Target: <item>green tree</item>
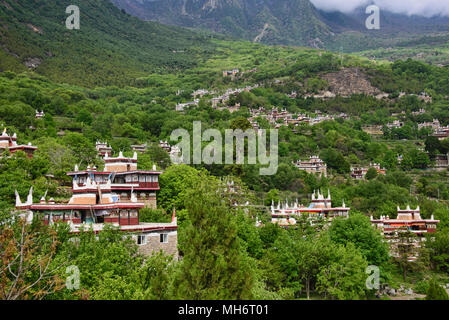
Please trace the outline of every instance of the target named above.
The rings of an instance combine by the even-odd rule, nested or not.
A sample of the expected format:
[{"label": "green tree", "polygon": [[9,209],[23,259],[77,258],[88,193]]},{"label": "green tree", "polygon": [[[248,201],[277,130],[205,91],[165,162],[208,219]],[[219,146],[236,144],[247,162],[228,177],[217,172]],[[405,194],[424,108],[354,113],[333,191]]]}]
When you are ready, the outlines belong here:
[{"label": "green tree", "polygon": [[270,206],[273,201],[276,206],[279,200],[280,202],[279,190],[275,189],[271,189],[267,194],[265,200],[265,205],[268,206]]},{"label": "green tree", "polygon": [[172,298],[172,285],[174,276],[177,269],[177,264],[173,261],[173,257],[166,255],[161,251],[147,258],[143,267],[142,266],[143,271],[141,274],[142,286],[145,290],[146,299],[155,300],[166,300]]},{"label": "green tree", "polygon": [[160,168],[165,169],[171,165],[171,160],[169,155],[166,150],[163,149],[156,144],[151,144],[148,148],[147,152],[146,152],[150,157],[152,161],[160,167]]},{"label": "green tree", "polygon": [[425,299],[428,300],[449,300],[449,296],[444,288],[440,286],[436,280],[432,278],[429,282],[429,286],[426,295]]},{"label": "green tree", "polygon": [[393,249],[397,251],[394,259],[400,268],[402,272],[404,281],[408,280],[407,279],[407,274],[409,270],[413,267],[414,262],[410,259],[418,254],[417,249],[415,246],[416,234],[412,233],[411,231],[404,227],[405,228],[400,228],[397,232],[397,240],[396,247]]},{"label": "green tree", "polygon": [[99,299],[145,299],[144,292],[141,286],[136,285],[139,281],[140,274],[139,269],[143,264],[143,259],[138,253],[138,248],[134,240],[129,236],[124,237],[122,231],[117,227],[106,224],[101,232],[95,234],[91,228],[83,230],[80,234],[73,235],[73,241],[65,241],[61,249],[56,258],[57,261],[68,261],[79,268],[80,274],[80,281],[81,287],[79,291],[73,292],[65,289],[62,296],[54,296],[53,299],[77,299],[81,294],[84,298]]},{"label": "green tree", "polygon": [[77,118],[76,116],[76,121],[83,123],[87,125],[91,125],[93,120],[93,116],[92,115],[87,109],[83,108],[78,113]]},{"label": "green tree", "polygon": [[242,210],[239,210],[237,216],[237,232],[238,236],[241,240],[241,246],[244,247],[250,256],[259,259],[264,255],[262,239],[261,241],[259,234],[257,226],[256,228],[255,220],[252,218]]},{"label": "green tree", "polygon": [[241,250],[240,240],[237,235],[237,228],[234,214],[231,210],[222,200],[219,194],[220,183],[214,179],[203,174],[186,193],[185,206],[189,213],[189,223],[186,227],[182,239],[188,243],[185,247],[179,273],[175,283],[176,295],[181,299],[246,299],[251,298],[253,279],[252,272]]},{"label": "green tree", "polygon": [[49,173],[54,175],[57,179],[66,180],[70,180],[70,178],[66,176],[66,173],[73,170],[77,160],[74,155],[73,151],[66,146],[58,143],[56,139],[46,137],[48,138],[40,138],[37,142],[39,147],[35,154],[35,159],[43,159],[49,166]]},{"label": "green tree", "polygon": [[433,136],[428,136],[425,141],[425,150],[428,151],[431,156],[433,156],[437,153],[438,153],[441,147],[441,146],[440,142],[438,138]]},{"label": "green tree", "polygon": [[325,161],[329,168],[334,169],[339,173],[346,173],[350,172],[350,166],[349,162],[345,159],[341,152],[334,149],[329,148],[324,150],[320,153],[320,157]]},{"label": "green tree", "polygon": [[318,292],[324,294],[327,298],[343,300],[352,300],[361,299],[366,296],[366,275],[365,271],[368,265],[366,261],[352,243],[348,243],[347,247],[339,246],[333,251],[330,263],[321,267],[321,270],[317,277],[317,286]]},{"label": "green tree", "polygon": [[275,242],[281,234],[282,233],[282,229],[276,224],[270,223],[268,223],[259,228],[259,233],[260,239],[261,239],[264,246],[264,248],[268,248],[272,247]]},{"label": "green tree", "polygon": [[365,176],[366,179],[369,180],[375,179],[378,175],[377,170],[375,168],[371,167],[372,168],[369,168]]},{"label": "green tree", "polygon": [[59,268],[67,263],[55,264],[54,262],[57,251],[60,244],[56,230],[50,227],[44,225],[39,221],[35,221],[31,225],[23,219],[16,216],[12,224],[2,224],[0,227],[0,259],[2,263],[0,267],[0,298],[3,300],[18,300],[41,299],[54,293],[60,291],[64,288],[64,282],[57,272]]},{"label": "green tree", "polygon": [[331,240],[338,244],[346,245],[352,242],[358,250],[359,249],[363,257],[367,260],[369,264],[381,266],[389,260],[389,253],[388,246],[380,232],[373,227],[369,218],[359,213],[353,213],[346,219],[334,219],[328,231]]},{"label": "green tree", "polygon": [[433,268],[439,271],[448,272],[449,270],[449,233],[447,229],[445,230],[439,231],[431,236],[428,240],[425,245],[431,252],[430,256],[430,260],[432,264]]},{"label": "green tree", "polygon": [[170,212],[175,206],[177,210],[185,208],[185,204],[186,194],[192,189],[194,181],[198,179],[200,173],[198,170],[186,165],[183,164],[179,165],[174,165],[168,168],[160,177],[160,185],[161,189],[158,195],[158,205]]},{"label": "green tree", "polygon": [[331,252],[333,249],[332,243],[326,238],[311,237],[306,239],[301,236],[292,237],[287,235],[279,238],[275,243],[273,249],[276,253],[276,260],[279,264],[282,270],[286,275],[286,281],[288,286],[292,288],[296,293],[305,288],[306,296],[309,300],[313,285],[316,281],[321,267],[329,262]]},{"label": "green tree", "polygon": [[76,158],[83,164],[87,166],[96,163],[97,156],[97,152],[93,143],[88,140],[82,133],[71,132],[64,136],[63,142],[73,153]]},{"label": "green tree", "polygon": [[231,121],[231,125],[230,126],[232,130],[240,129],[244,131],[248,130],[246,129],[251,129],[252,127],[251,123],[245,118],[243,117],[237,117]]}]

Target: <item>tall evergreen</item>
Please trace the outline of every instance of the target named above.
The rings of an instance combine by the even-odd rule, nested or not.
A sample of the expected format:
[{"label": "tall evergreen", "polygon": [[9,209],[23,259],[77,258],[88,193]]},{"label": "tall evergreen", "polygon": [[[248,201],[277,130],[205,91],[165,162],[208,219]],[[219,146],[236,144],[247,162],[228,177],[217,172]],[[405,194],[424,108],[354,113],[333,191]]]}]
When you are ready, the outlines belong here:
[{"label": "tall evergreen", "polygon": [[449,300],[449,296],[445,289],[439,285],[435,279],[431,279],[429,282],[429,287],[427,291],[426,300]]},{"label": "tall evergreen", "polygon": [[215,300],[232,299],[250,299],[253,282],[252,274],[238,239],[237,232],[236,218],[232,210],[226,203],[222,194],[223,190],[217,180],[211,177],[201,176],[188,193],[185,204],[189,214],[189,223],[181,237],[189,244],[185,249],[180,271],[175,282],[177,297],[185,299],[211,299]]}]

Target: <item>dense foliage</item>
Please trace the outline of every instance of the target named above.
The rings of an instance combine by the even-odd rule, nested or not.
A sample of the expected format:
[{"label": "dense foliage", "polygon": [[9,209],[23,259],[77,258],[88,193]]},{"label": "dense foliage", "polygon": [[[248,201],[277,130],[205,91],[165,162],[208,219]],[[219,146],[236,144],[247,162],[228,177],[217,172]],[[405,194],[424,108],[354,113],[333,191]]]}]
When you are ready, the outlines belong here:
[{"label": "dense foliage", "polygon": [[[311,49],[276,47],[206,38],[194,32],[139,21],[118,10],[106,1],[79,1],[79,6],[85,14],[79,34],[61,30],[66,3],[3,1],[0,5],[0,37],[11,53],[0,52],[0,130],[17,134],[19,144],[31,143],[39,147],[31,160],[22,152],[2,153],[0,162],[0,257],[12,270],[0,269],[1,288],[10,288],[6,298],[29,299],[298,299],[310,298],[343,299],[372,299],[377,292],[366,287],[366,266],[373,265],[380,267],[382,284],[415,286],[421,292],[441,290],[426,282],[435,274],[441,282],[446,281],[449,264],[449,190],[447,169],[433,169],[437,155],[449,151],[448,140],[434,139],[429,128],[418,129],[418,124],[438,119],[442,125],[449,125],[448,97],[449,69],[410,60],[378,64],[353,56],[342,56]],[[65,225],[45,226],[36,221],[27,228],[14,213],[15,189],[23,200],[32,185],[36,203],[45,194],[57,201],[70,196],[71,180],[65,174],[77,165],[82,169],[94,164],[100,171],[105,163],[98,156],[94,145],[97,140],[109,142],[115,152],[131,156],[133,144],[148,143],[147,151],[139,155],[139,169],[150,170],[155,166],[162,171],[157,210],[143,209],[140,217],[142,222],[168,222],[175,209],[179,228],[179,262],[161,253],[148,257],[140,254],[134,240],[110,226],[98,235],[88,228],[78,235],[70,234]],[[170,137],[173,130],[182,128],[192,133],[194,121],[201,121],[202,131],[252,128],[248,118],[260,106],[268,113],[275,109],[313,117],[320,113],[348,116],[311,124],[279,126],[279,165],[276,174],[264,177],[259,174],[260,164],[208,165],[173,165],[167,152],[158,146],[161,140],[176,144]],[[439,219],[438,232],[429,236],[417,262],[408,262],[407,253],[394,258],[389,255],[387,243],[371,225],[370,216],[396,216],[398,206],[403,207],[420,207],[422,217]],[[268,205],[286,200],[308,205],[314,190],[331,193],[333,206],[347,205],[352,210],[349,218],[311,224],[306,216],[298,220],[297,228],[283,229],[272,223]],[[330,83],[345,73],[387,95],[380,99],[364,88],[342,95]],[[298,170],[293,163],[317,154],[327,165],[327,177]],[[36,243],[25,250],[27,273],[17,274],[14,258],[20,255],[20,233]],[[227,90],[258,84],[257,88],[231,95],[229,100],[212,109],[210,98]],[[76,266],[80,273],[81,287],[75,291],[65,287],[66,267]],[[364,179],[351,178],[351,167],[365,167],[377,162],[388,171],[384,175],[371,168]],[[217,92],[206,94],[195,106],[176,112],[176,104],[193,101],[192,92],[202,88]],[[24,72],[23,64],[30,56],[44,60],[34,72]],[[39,261],[47,263],[52,273],[36,283]],[[239,67],[242,72],[234,78],[223,76],[221,71]],[[230,180],[239,192],[223,194],[224,187]],[[274,129],[266,119],[255,119],[261,129]],[[337,91],[335,97],[324,99],[316,96],[328,90]],[[372,125],[381,130],[380,134],[367,133]],[[404,125],[396,129],[390,125],[396,119]],[[45,112],[43,119],[35,118],[36,110]],[[227,106],[241,105],[232,113]],[[423,90],[431,100],[421,99]],[[19,34],[25,41],[13,41]],[[15,278],[21,281],[14,287]]]}]

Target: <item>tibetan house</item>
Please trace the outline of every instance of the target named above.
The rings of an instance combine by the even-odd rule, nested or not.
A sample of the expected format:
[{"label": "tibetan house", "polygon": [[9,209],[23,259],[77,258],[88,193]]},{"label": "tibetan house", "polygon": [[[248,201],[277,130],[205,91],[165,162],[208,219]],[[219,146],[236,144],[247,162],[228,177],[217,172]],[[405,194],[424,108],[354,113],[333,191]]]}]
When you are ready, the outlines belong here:
[{"label": "tibetan house", "polygon": [[38,149],[36,146],[32,146],[30,142],[28,145],[18,145],[17,142],[17,135],[14,133],[12,136],[8,135],[5,128],[1,136],[0,137],[0,154],[7,150],[12,154],[18,151],[22,151],[26,153],[29,158],[32,158],[33,156],[34,151]]},{"label": "tibetan house", "polygon": [[102,158],[106,156],[106,153],[109,157],[112,156],[112,147],[110,146],[108,146],[107,142],[96,141],[96,149],[98,153],[98,156]]},{"label": "tibetan house", "polygon": [[369,167],[351,167],[351,177],[355,179],[360,180],[364,179],[369,169],[372,168],[376,169],[377,173],[380,175],[384,175],[386,174],[386,170],[385,168],[381,168],[381,165],[377,163],[370,163]]},{"label": "tibetan house", "polygon": [[73,180],[74,186],[80,187],[84,187],[88,182],[97,184],[101,186],[110,183],[111,187],[112,196],[116,199],[120,198],[120,200],[130,202],[133,191],[139,202],[143,202],[147,206],[153,208],[157,208],[156,196],[156,192],[160,189],[158,180],[161,173],[155,170],[156,168],[152,171],[137,170],[137,153],[131,158],[124,157],[121,151],[118,157],[114,158],[110,157],[106,153],[104,158],[105,166],[103,172],[97,171],[95,167],[91,168],[89,167],[85,170],[79,170],[75,165],[75,171],[67,173]]},{"label": "tibetan house", "polygon": [[[408,207],[404,210],[397,208],[398,214],[396,219],[391,219],[387,216],[381,216],[380,219],[374,219],[371,216],[371,222],[375,227],[381,231],[389,243],[391,248],[391,254],[396,257],[398,257],[399,247],[408,246],[412,248],[407,255],[409,261],[415,261],[418,257],[418,251],[417,249],[421,247],[421,242],[426,240],[425,235],[436,232],[437,225],[440,221],[434,219],[433,214],[430,219],[423,219],[420,214],[420,210],[419,206],[414,210],[407,206]],[[417,236],[406,241],[397,235],[401,232],[405,232],[409,231]]]},{"label": "tibetan house", "polygon": [[373,219],[371,216],[371,221],[377,228],[381,230],[386,238],[390,238],[394,237],[395,233],[404,228],[409,230],[417,235],[421,237],[425,234],[435,232],[437,225],[440,221],[434,219],[433,214],[431,219],[422,219],[420,215],[420,210],[419,206],[414,210],[408,206],[404,211],[398,207],[398,215],[396,219],[391,219],[387,216],[381,216],[380,219]]},{"label": "tibetan house", "polygon": [[314,192],[312,195],[312,200],[309,207],[303,206],[296,201],[294,204],[289,204],[287,200],[283,205],[279,202],[277,207],[275,207],[273,202],[271,206],[272,223],[276,223],[283,227],[287,227],[296,225],[296,218],[304,214],[309,215],[312,219],[317,218],[325,218],[331,220],[335,217],[348,217],[349,215],[350,208],[347,208],[343,200],[342,207],[332,207],[332,202],[330,192],[328,192],[328,196],[326,199],[318,190],[318,193]]},{"label": "tibetan house", "polygon": [[326,163],[317,156],[310,156],[309,160],[303,161],[299,160],[295,163],[294,164],[299,170],[303,170],[307,172],[308,173],[319,173],[325,175],[323,176],[327,176],[327,167]]},{"label": "tibetan house", "polygon": [[150,254],[154,250],[162,250],[177,257],[177,223],[174,211],[171,223],[142,223],[139,219],[139,211],[145,207],[156,207],[156,191],[159,190],[158,177],[162,172],[137,170],[137,154],[132,158],[125,158],[122,153],[116,158],[105,157],[106,164],[104,172],[97,172],[95,168],[80,171],[76,167],[74,172],[67,173],[72,177],[72,197],[64,203],[56,203],[52,198],[47,202],[44,194],[39,203],[33,203],[33,194],[31,189],[26,202],[22,203],[20,197],[16,191],[16,208],[28,217],[26,218],[31,221],[34,215],[40,216],[46,224],[61,222],[69,223],[73,233],[79,233],[83,227],[87,231],[91,225],[95,232],[101,231],[107,222],[119,227],[121,231],[131,233],[143,253]]},{"label": "tibetan house", "polygon": [[131,147],[133,151],[141,153],[145,153],[147,151],[148,147],[149,146],[145,143],[146,144],[136,145],[132,145]]}]

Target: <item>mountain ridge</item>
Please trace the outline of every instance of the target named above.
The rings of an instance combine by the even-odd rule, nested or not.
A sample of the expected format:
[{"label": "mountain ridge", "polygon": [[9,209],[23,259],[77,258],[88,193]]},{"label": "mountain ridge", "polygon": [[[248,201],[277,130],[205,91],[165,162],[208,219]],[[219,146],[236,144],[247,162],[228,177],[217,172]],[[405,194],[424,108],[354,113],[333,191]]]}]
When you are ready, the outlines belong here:
[{"label": "mountain ridge", "polygon": [[129,13],[145,20],[156,21],[167,24],[192,28],[206,29],[237,38],[260,42],[271,45],[297,45],[323,49],[338,50],[341,46],[346,53],[368,49],[374,49],[380,46],[387,47],[393,46],[399,41],[415,39],[419,36],[442,32],[449,32],[449,18],[439,17],[430,19],[426,17],[401,15],[381,10],[381,30],[366,30],[365,21],[368,16],[365,12],[365,8],[358,8],[353,13],[347,14],[339,12],[328,12],[317,9],[309,0],[111,0],[115,5]]},{"label": "mountain ridge", "polygon": [[[257,38],[264,43],[294,45],[299,43],[314,47],[314,43],[317,38],[326,39],[332,36],[332,31],[320,20],[318,10],[307,0],[168,0],[140,1],[132,0],[110,0],[118,7],[144,20],[157,21],[162,23],[193,28],[201,28],[235,37],[253,41]],[[284,34],[287,29],[288,38]],[[259,36],[264,31],[263,38]]]}]

